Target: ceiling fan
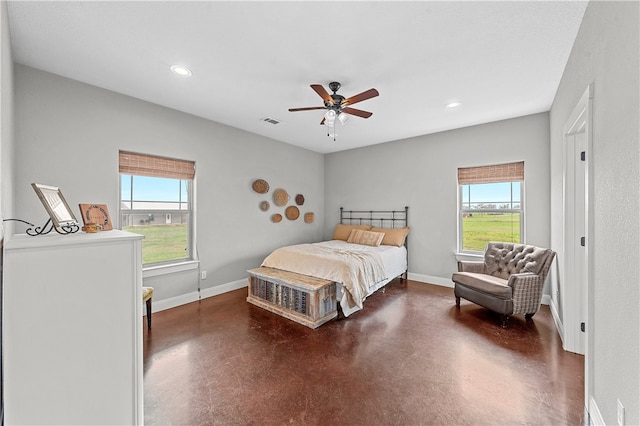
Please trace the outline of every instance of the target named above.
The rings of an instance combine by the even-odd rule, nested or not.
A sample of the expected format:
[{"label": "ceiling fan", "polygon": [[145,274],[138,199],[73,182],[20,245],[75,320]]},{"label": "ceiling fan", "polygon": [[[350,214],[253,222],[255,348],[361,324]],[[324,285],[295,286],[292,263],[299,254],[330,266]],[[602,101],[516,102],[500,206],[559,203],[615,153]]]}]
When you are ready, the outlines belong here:
[{"label": "ceiling fan", "polygon": [[359,109],[351,108],[350,105],[378,96],[379,92],[373,88],[348,98],[336,93],[342,85],[338,82],[330,82],[329,87],[333,94],[330,95],[322,85],[318,84],[311,84],[310,87],[324,100],[324,106],[296,108],[290,108],[289,111],[292,112],[314,110],[326,110],[324,117],[320,123],[322,125],[328,125],[326,126],[333,129],[336,117],[343,125],[349,115],[352,115],[364,118],[369,118],[373,113]]}]

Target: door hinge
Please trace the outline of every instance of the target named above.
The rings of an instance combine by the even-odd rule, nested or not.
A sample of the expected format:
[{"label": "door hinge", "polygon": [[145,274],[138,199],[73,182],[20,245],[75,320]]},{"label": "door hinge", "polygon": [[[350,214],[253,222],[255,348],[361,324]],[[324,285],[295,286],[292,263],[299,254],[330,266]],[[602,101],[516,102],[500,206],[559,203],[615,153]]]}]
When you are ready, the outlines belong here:
[{"label": "door hinge", "polygon": [[581,332],[585,332],[586,327],[585,322],[581,322],[580,326]]},{"label": "door hinge", "polygon": [[584,236],[580,238],[580,245],[584,247],[586,244],[586,239]]},{"label": "door hinge", "polygon": [[586,153],[587,152],[583,151],[580,153],[580,157],[581,161],[586,161]]}]

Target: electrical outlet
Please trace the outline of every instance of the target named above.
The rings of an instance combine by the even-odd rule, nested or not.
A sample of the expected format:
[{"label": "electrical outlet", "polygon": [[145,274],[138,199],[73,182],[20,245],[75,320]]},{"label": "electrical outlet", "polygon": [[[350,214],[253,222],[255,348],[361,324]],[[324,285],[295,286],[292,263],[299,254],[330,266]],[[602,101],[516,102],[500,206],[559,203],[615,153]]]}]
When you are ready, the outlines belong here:
[{"label": "electrical outlet", "polygon": [[620,400],[618,398],[617,403],[617,422],[619,426],[624,426],[625,424],[625,418],[624,407]]},{"label": "electrical outlet", "polygon": [[201,271],[201,279],[204,280],[207,278],[207,271],[205,270],[206,271]]}]

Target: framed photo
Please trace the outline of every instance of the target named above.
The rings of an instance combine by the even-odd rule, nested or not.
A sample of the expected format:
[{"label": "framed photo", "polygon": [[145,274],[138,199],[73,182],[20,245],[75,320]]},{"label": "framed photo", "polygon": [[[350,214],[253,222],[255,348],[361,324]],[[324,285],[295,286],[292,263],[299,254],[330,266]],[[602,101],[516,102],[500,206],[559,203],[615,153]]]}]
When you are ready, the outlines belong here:
[{"label": "framed photo", "polygon": [[102,230],[112,230],[113,226],[110,217],[107,205],[105,204],[79,204],[80,209],[83,222],[86,227],[90,223],[96,224],[100,226]]},{"label": "framed photo", "polygon": [[32,183],[32,186],[45,208],[50,217],[55,228],[60,228],[66,226],[79,225],[69,206],[63,196],[59,188],[52,186]]}]

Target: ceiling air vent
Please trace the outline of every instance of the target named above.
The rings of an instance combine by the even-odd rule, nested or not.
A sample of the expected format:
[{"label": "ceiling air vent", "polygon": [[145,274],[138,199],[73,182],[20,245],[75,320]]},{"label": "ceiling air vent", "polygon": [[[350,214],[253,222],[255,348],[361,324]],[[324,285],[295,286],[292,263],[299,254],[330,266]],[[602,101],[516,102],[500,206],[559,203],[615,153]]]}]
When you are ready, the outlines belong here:
[{"label": "ceiling air vent", "polygon": [[264,117],[266,118],[261,118],[260,120],[266,123],[274,125],[283,124],[285,123],[283,121],[270,117]]}]

